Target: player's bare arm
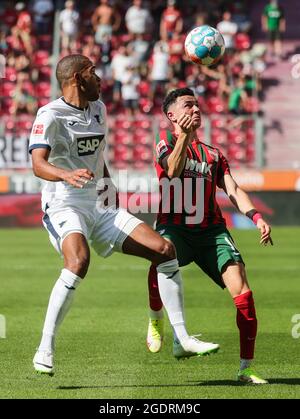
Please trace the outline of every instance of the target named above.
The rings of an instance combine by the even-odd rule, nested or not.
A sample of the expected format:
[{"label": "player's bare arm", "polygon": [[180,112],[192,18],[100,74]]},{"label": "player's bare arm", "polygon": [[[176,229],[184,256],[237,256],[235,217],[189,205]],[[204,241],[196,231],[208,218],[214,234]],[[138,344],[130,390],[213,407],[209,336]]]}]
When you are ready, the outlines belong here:
[{"label": "player's bare arm", "polygon": [[32,162],[34,174],[39,177],[45,180],[56,182],[60,181],[64,181],[73,186],[77,188],[82,188],[88,181],[93,179],[94,175],[90,170],[86,169],[80,169],[69,171],[59,168],[49,163],[48,160],[50,152],[48,149],[42,148],[38,148],[33,150],[32,151]]},{"label": "player's bare arm", "polygon": [[[236,208],[242,213],[246,215],[251,212],[255,208],[248,194],[240,188],[230,174],[225,174],[220,185],[231,201]],[[271,228],[267,222],[261,217],[256,222],[257,227],[260,231],[261,235],[260,239],[260,243],[266,245],[269,243],[273,246],[273,242],[271,236]]]},{"label": "player's bare arm", "polygon": [[193,129],[193,120],[191,116],[186,114],[182,114],[178,119],[177,124],[181,132],[180,132],[173,151],[170,155],[166,160],[167,166],[167,173],[169,178],[179,177],[181,174],[184,168],[186,160],[186,153],[188,145],[192,137]]}]

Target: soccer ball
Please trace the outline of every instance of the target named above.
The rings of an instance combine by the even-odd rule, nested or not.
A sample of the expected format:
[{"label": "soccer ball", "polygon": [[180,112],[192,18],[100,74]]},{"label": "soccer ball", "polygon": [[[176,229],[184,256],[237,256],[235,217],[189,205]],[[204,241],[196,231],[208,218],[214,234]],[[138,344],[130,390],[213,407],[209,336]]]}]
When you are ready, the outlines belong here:
[{"label": "soccer ball", "polygon": [[185,40],[185,51],[189,59],[195,63],[207,66],[210,66],[218,62],[223,55],[225,51],[225,45],[223,37],[220,32],[216,29],[212,27],[207,25],[203,25],[195,28],[188,33]]}]

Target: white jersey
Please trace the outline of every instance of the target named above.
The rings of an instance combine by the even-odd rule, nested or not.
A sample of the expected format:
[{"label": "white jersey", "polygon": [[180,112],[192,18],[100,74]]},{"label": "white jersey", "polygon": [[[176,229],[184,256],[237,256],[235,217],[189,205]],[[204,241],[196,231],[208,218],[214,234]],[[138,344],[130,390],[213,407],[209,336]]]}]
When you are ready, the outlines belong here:
[{"label": "white jersey", "polygon": [[99,100],[89,103],[85,109],[78,108],[65,102],[63,98],[59,98],[42,107],[38,111],[37,116],[34,122],[30,137],[29,152],[36,148],[46,148],[50,150],[50,153],[48,161],[55,166],[67,170],[74,170],[84,168],[88,169],[93,172],[95,176],[94,181],[88,183],[81,189],[76,188],[63,181],[56,182],[50,181],[44,181],[42,193],[42,204],[43,208],[53,200],[57,200],[66,202],[73,198],[82,200],[86,199],[93,200],[97,199],[96,185],[98,180],[104,177],[104,158],[103,153],[106,145],[107,125],[106,109],[104,104]]}]

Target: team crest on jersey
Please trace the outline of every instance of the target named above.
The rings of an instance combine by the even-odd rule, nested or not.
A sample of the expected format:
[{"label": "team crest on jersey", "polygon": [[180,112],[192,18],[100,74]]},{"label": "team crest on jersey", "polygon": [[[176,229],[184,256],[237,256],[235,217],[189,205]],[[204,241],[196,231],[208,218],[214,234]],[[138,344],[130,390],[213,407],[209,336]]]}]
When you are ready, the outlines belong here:
[{"label": "team crest on jersey", "polygon": [[78,155],[81,156],[91,155],[95,153],[104,137],[104,135],[100,135],[98,136],[82,137],[77,139]]},{"label": "team crest on jersey", "polygon": [[157,144],[156,148],[156,152],[158,157],[160,158],[168,149],[168,148],[164,140],[162,140]]},{"label": "team crest on jersey", "polygon": [[43,135],[44,131],[44,124],[35,124],[33,127],[33,135],[40,136],[38,135]]},{"label": "team crest on jersey", "polygon": [[71,120],[67,122],[68,126],[75,126],[73,125],[78,124],[78,121],[73,121]]}]

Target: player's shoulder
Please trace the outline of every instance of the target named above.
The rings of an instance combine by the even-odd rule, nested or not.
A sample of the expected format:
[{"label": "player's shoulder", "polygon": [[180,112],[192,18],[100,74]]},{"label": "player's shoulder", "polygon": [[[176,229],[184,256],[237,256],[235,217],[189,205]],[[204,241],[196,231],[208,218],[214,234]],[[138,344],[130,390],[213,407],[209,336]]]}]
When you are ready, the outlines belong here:
[{"label": "player's shoulder", "polygon": [[63,102],[59,99],[55,99],[57,100],[52,101],[45,105],[39,108],[37,112],[37,118],[41,118],[49,120],[55,120],[56,116],[60,114],[62,106],[59,102]]},{"label": "player's shoulder", "polygon": [[98,100],[90,102],[89,103],[89,107],[90,105],[91,109],[100,110],[102,110],[106,112],[106,106],[103,101],[102,102],[99,98]]},{"label": "player's shoulder", "polygon": [[205,151],[216,161],[217,161],[221,158],[223,158],[223,156],[219,148],[216,147],[210,144],[208,144],[202,141],[200,141],[200,143]]},{"label": "player's shoulder", "polygon": [[106,124],[107,122],[107,112],[105,104],[99,98],[98,100],[91,102],[89,102],[90,111],[94,114],[92,115],[99,117],[99,122],[102,124]]},{"label": "player's shoulder", "polygon": [[176,137],[175,136],[170,130],[166,129],[162,129],[157,133],[156,138],[156,143],[163,141],[164,142],[168,144],[174,143],[176,141]]}]

